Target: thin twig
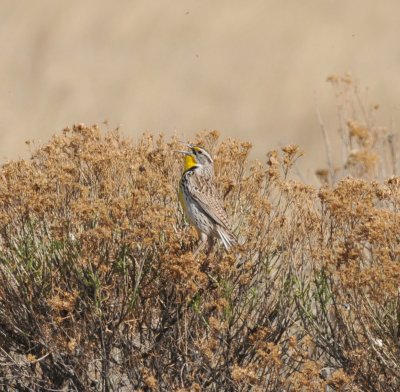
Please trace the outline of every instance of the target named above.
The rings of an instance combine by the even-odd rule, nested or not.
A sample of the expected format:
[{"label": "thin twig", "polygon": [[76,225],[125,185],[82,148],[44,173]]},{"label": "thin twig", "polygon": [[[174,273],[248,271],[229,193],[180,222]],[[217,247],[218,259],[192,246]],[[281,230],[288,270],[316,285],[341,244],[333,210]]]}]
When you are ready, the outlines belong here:
[{"label": "thin twig", "polygon": [[331,145],[328,133],[324,125],[322,118],[317,101],[316,96],[315,99],[315,104],[316,112],[319,124],[321,130],[323,135],[325,148],[326,152],[327,162],[329,170],[330,178],[332,184],[336,183],[335,182],[335,175],[334,171],[332,154]]}]

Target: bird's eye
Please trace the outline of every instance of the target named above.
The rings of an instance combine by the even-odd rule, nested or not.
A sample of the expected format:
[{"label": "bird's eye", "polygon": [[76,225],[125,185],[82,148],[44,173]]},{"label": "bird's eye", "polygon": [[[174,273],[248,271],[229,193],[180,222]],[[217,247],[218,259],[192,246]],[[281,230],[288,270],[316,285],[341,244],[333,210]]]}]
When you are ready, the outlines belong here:
[{"label": "bird's eye", "polygon": [[199,150],[198,153],[201,154],[203,153],[202,150]]}]

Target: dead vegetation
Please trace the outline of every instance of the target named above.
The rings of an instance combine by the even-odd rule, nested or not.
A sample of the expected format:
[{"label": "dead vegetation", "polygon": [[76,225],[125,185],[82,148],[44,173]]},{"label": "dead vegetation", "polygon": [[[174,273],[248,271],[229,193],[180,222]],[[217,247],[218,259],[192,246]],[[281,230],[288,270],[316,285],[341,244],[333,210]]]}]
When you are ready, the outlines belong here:
[{"label": "dead vegetation", "polygon": [[96,127],[74,126],[35,151],[30,160],[7,163],[0,169],[0,384],[4,390],[149,391],[397,391],[400,387],[400,306],[399,301],[400,259],[400,179],[397,175],[396,139],[393,134],[375,126],[371,114],[376,108],[364,108],[357,97],[359,87],[345,77],[330,77],[339,97],[340,133],[343,143],[342,163],[318,171],[323,186],[314,188],[292,177],[292,166],[301,154],[295,145],[268,153],[265,162],[248,162],[250,144],[231,140],[219,140],[217,132],[202,133],[197,141],[209,148],[215,157],[219,188],[242,244],[233,254],[226,254],[219,246],[206,261],[204,254],[193,260],[196,234],[185,220],[177,202],[177,184],[181,170],[181,158],[172,151],[180,147],[178,141],[145,134],[136,144],[126,140],[117,132],[104,134]]}]

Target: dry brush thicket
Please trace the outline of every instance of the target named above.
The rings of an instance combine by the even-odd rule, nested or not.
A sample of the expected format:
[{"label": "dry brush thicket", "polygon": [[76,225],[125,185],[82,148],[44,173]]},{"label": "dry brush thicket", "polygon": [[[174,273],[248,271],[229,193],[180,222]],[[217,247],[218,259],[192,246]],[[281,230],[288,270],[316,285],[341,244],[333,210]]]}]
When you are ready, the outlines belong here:
[{"label": "dry brush thicket", "polygon": [[228,255],[219,244],[207,260],[204,254],[192,259],[197,240],[195,230],[188,225],[177,202],[177,185],[181,171],[181,156],[172,151],[181,148],[178,141],[145,135],[135,144],[126,140],[116,131],[104,134],[96,127],[74,126],[33,152],[31,159],[8,163],[0,168],[0,384],[4,390],[140,391],[396,391],[400,389],[400,305],[399,301],[400,257],[400,179],[397,175],[396,137],[373,124],[373,108],[361,105],[358,86],[345,77],[330,77],[338,95],[340,126],[343,147],[342,162],[335,166],[328,145],[329,168],[318,171],[322,186],[314,187],[294,178],[293,167],[300,154],[295,145],[268,153],[265,162],[248,162],[250,144],[231,140],[219,140],[217,131],[200,134],[198,140],[214,154],[219,188],[241,245]]}]

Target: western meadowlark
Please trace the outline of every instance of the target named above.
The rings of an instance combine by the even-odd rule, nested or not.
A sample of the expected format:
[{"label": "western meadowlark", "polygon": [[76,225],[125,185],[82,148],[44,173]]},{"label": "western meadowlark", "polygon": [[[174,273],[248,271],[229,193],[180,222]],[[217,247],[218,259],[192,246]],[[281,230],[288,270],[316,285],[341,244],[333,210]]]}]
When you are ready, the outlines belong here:
[{"label": "western meadowlark", "polygon": [[231,230],[227,215],[222,205],[214,184],[214,171],[213,160],[208,152],[204,148],[197,145],[184,144],[190,148],[190,151],[176,151],[185,154],[184,165],[184,169],[179,186],[179,199],[186,215],[189,221],[197,230],[200,236],[200,244],[194,254],[197,254],[208,241],[208,247],[207,254],[210,252],[214,244],[214,240],[219,237],[227,250],[237,242]]}]

